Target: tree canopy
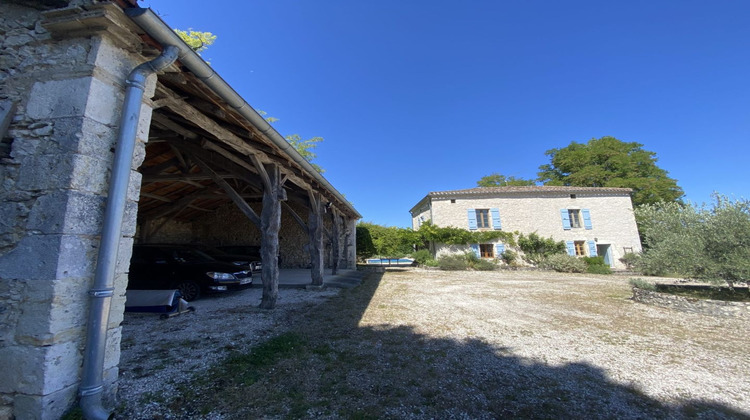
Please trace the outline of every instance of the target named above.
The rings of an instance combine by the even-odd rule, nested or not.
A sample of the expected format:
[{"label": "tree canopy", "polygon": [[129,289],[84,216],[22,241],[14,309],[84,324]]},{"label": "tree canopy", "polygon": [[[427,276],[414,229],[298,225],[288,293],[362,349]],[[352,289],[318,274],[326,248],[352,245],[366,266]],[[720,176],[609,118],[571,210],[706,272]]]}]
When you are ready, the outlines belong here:
[{"label": "tree canopy", "polygon": [[506,176],[498,173],[494,173],[483,177],[477,182],[477,187],[486,187],[509,186],[532,186],[536,184],[535,180],[525,179],[521,178],[517,178],[513,176]]},{"label": "tree canopy", "polygon": [[646,274],[658,275],[675,274],[701,280],[734,283],[750,283],[750,201],[744,199],[734,200],[716,194],[711,207],[697,207],[690,204],[670,203],[662,203],[640,206],[635,213],[642,234],[645,249],[639,264],[642,271]]},{"label": "tree canopy", "polygon": [[215,42],[217,37],[210,32],[194,31],[191,27],[187,31],[178,29],[174,29],[174,31],[189,47],[199,54]]},{"label": "tree canopy", "polygon": [[326,170],[311,161],[318,156],[312,151],[312,149],[316,148],[319,142],[323,142],[323,138],[318,136],[303,140],[301,136],[297,134],[295,134],[284,137],[297,151],[301,156],[307,160],[316,171],[322,174]]},{"label": "tree canopy", "polygon": [[668,177],[667,172],[656,165],[657,159],[655,153],[643,149],[641,144],[634,142],[624,142],[613,137],[606,136],[599,139],[591,139],[586,144],[573,142],[565,148],[547,150],[545,154],[550,157],[550,163],[539,166],[538,179],[546,185],[591,187],[612,187],[633,188],[633,205],[650,204],[660,202],[678,202],[684,193],[675,179]]},{"label": "tree canopy", "polygon": [[[306,160],[307,160],[316,171],[321,174],[325,172],[323,168],[317,164],[312,162],[318,155],[311,150],[316,148],[318,144],[324,140],[323,138],[318,136],[303,140],[299,133],[285,136],[286,141]],[[256,111],[269,123],[273,123],[279,121],[279,119],[271,116],[267,116],[267,112],[261,110]]]}]

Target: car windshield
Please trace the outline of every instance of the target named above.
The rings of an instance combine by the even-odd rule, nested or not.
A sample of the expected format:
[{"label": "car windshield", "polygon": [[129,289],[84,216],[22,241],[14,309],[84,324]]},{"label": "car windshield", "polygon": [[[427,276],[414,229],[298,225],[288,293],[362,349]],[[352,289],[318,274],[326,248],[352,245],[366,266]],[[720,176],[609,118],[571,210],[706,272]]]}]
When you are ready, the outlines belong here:
[{"label": "car windshield", "polygon": [[215,259],[203,252],[197,250],[184,248],[186,249],[176,249],[172,250],[172,258],[179,262],[193,262],[208,261],[212,261]]},{"label": "car windshield", "polygon": [[212,256],[224,256],[229,255],[225,252],[217,248],[209,247],[202,247],[201,250],[206,253]]}]

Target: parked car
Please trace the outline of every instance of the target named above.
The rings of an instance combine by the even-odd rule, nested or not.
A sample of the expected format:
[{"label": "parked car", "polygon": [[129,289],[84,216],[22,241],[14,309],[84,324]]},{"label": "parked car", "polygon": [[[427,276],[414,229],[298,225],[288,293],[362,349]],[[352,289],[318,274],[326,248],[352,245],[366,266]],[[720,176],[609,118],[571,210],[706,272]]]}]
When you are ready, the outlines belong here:
[{"label": "parked car", "polygon": [[[253,270],[260,270],[261,268],[260,261],[261,263],[261,247],[254,245],[226,245],[224,246],[217,246],[216,249],[223,251],[230,254],[239,256],[240,255],[247,256],[244,258],[249,258],[253,261],[258,261],[257,267]],[[280,253],[277,257],[277,263],[281,266],[281,256]]]},{"label": "parked car", "polygon": [[[209,255],[217,260],[231,263],[240,266],[249,266],[252,271],[257,271],[261,269],[261,258],[259,252],[248,253],[238,252],[234,252],[223,249],[225,247],[214,247],[202,245],[189,245],[192,247]],[[243,247],[237,247],[241,252]]]},{"label": "parked car", "polygon": [[135,290],[147,290],[178,289],[185,300],[190,301],[197,299],[202,293],[214,291],[221,292],[246,287],[252,285],[252,272],[249,268],[220,261],[190,246],[180,245],[154,244],[134,245],[130,267],[128,289]]}]

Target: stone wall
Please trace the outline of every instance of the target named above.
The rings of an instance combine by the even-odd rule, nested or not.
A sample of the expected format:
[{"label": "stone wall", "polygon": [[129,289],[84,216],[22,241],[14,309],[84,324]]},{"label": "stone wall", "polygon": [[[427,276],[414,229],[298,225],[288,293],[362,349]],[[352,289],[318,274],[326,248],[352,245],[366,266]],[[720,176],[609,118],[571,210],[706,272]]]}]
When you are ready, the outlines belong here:
[{"label": "stone wall", "polygon": [[[13,109],[9,130],[4,134],[0,168],[0,342],[0,418],[57,418],[74,403],[79,382],[89,302],[87,293],[93,282],[101,224],[126,76],[134,66],[145,60],[132,48],[141,42],[136,36],[125,39],[126,31],[102,32],[87,24],[88,18],[111,24],[97,27],[125,28],[126,21],[114,21],[122,12],[113,5],[87,5],[94,2],[77,1],[83,7],[59,11],[46,11],[6,2],[0,4],[0,101]],[[122,318],[127,270],[135,227],[136,204],[140,186],[140,175],[133,171],[116,273],[115,290],[109,320],[105,361],[106,396],[112,401],[119,359],[120,322]],[[146,139],[150,109],[147,105],[141,116],[139,139]],[[144,154],[144,145],[139,143],[132,168],[139,166]]]},{"label": "stone wall", "polygon": [[644,303],[666,308],[674,309],[685,312],[705,314],[713,316],[750,318],[750,302],[734,302],[689,298],[666,293],[662,293],[633,287],[633,300]]}]

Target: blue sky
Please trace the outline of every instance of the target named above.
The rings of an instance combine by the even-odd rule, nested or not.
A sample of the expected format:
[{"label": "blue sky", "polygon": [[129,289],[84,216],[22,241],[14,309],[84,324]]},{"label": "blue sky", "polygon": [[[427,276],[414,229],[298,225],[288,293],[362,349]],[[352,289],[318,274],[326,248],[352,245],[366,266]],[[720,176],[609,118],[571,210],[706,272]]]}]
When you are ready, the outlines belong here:
[{"label": "blue sky", "polygon": [[325,139],[316,150],[327,179],[354,204],[365,220],[391,226],[411,226],[408,210],[430,191],[473,188],[480,177],[494,172],[534,179],[539,166],[549,162],[544,151],[608,135],[640,143],[657,154],[659,164],[685,190],[687,201],[708,202],[713,191],[737,198],[750,198],[750,1],[443,1],[439,0],[317,1],[154,1],[141,1],[142,7],[152,7],[172,27],[214,32],[219,39],[202,55],[254,107],[281,119],[273,125],[283,135],[320,136]]}]

